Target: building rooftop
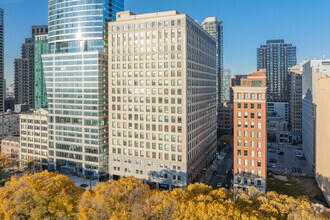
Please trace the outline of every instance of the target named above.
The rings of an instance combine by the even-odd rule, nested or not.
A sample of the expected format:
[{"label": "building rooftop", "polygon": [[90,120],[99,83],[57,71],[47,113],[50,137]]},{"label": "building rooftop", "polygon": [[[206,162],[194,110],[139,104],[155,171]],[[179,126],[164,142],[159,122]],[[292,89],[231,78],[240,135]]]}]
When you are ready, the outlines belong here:
[{"label": "building rooftop", "polygon": [[4,138],[1,140],[12,141],[19,142],[20,141],[20,137],[18,136],[9,136]]},{"label": "building rooftop", "polygon": [[116,21],[134,20],[140,19],[151,18],[158,17],[171,16],[181,14],[176,11],[171,11],[159,12],[151,13],[141,14],[137,15],[130,11],[125,11],[123,12],[118,12],[116,15]]}]

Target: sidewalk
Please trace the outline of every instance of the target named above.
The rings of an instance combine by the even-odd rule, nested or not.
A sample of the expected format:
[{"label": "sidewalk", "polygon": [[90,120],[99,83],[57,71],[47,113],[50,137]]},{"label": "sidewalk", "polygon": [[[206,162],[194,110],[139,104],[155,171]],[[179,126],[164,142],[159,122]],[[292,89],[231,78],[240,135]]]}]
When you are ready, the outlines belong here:
[{"label": "sidewalk", "polygon": [[221,150],[220,154],[218,154],[216,158],[213,161],[212,165],[209,166],[205,172],[197,182],[203,183],[205,184],[209,182],[213,175],[213,171],[217,171],[219,167],[222,163],[224,159],[227,154],[226,152],[226,148],[225,148]]},{"label": "sidewalk", "polygon": [[[87,190],[94,189],[99,182],[98,180],[94,180],[84,179],[80,177],[65,175],[66,176],[74,181],[74,182],[76,186]],[[84,187],[80,186],[83,184],[87,185]]]}]

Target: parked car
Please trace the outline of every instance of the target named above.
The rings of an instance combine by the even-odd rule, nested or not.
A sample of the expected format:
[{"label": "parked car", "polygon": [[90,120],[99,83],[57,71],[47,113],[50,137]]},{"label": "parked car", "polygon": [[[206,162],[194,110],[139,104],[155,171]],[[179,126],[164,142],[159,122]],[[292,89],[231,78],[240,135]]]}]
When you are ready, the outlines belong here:
[{"label": "parked car", "polygon": [[229,190],[230,186],[229,188],[229,184],[225,184],[225,188]]},{"label": "parked car", "polygon": [[225,170],[225,174],[228,175],[229,174],[229,170]]},{"label": "parked car", "polygon": [[221,182],[219,182],[216,187],[219,188],[222,186]]},{"label": "parked car", "polygon": [[301,168],[297,168],[297,172],[299,173],[303,173],[302,172]]},{"label": "parked car", "polygon": [[293,166],[291,171],[294,173],[296,173],[296,168],[294,167]]},{"label": "parked car", "polygon": [[285,152],[281,151],[276,154],[280,155],[284,155],[284,153]]},{"label": "parked car", "polygon": [[274,159],[269,159],[268,162],[273,163],[277,163],[277,160],[273,158]]}]

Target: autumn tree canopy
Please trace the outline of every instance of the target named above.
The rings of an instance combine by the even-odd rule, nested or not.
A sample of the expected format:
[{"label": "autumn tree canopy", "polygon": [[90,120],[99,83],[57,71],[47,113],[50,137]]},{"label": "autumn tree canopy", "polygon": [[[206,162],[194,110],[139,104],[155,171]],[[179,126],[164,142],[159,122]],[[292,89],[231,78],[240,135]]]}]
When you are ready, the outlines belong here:
[{"label": "autumn tree canopy", "polygon": [[99,184],[91,191],[83,191],[75,186],[72,180],[62,175],[55,174],[46,172],[26,175],[18,180],[14,178],[0,189],[0,219],[93,219],[97,220],[120,219],[192,219],[200,220],[221,219],[301,219],[302,215],[306,219],[328,219],[324,216],[315,214],[312,208],[312,204],[304,197],[296,199],[292,197],[271,192],[264,195],[252,187],[247,195],[244,191],[236,191],[235,196],[226,189],[213,190],[210,186],[198,183],[189,185],[187,189],[175,189],[171,192],[167,191],[152,190],[141,180],[131,177]]},{"label": "autumn tree canopy", "polygon": [[12,177],[11,181],[7,182],[4,187],[0,188],[0,219],[60,219],[58,218],[67,219],[71,219],[75,217],[77,213],[77,205],[82,193],[82,189],[76,187],[72,180],[64,176],[45,171],[42,173],[33,174],[26,175],[18,179]]}]

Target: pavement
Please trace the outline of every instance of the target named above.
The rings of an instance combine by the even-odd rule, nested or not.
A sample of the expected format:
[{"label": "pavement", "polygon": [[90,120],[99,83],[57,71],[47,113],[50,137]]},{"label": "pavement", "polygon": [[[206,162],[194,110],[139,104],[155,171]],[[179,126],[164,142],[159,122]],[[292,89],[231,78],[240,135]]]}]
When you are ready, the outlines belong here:
[{"label": "pavement", "polygon": [[[233,152],[232,147],[229,147],[230,151],[230,153],[226,148],[222,149],[214,160],[212,165],[208,167],[206,171],[201,177],[199,182],[205,183],[206,185],[210,185],[214,189],[218,188],[216,187],[218,183],[222,183],[222,187],[224,187],[227,183],[229,187],[230,185],[231,187],[232,177],[231,171],[233,168]],[[228,170],[230,174],[226,175],[225,171]],[[214,171],[218,171],[216,175],[213,175]]]},{"label": "pavement", "polygon": [[[230,151],[230,152],[225,155],[223,160],[221,160],[221,161],[216,168],[217,174],[212,176],[208,182],[207,184],[213,187],[213,189],[214,189],[218,188],[216,187],[218,183],[222,183],[223,188],[227,183],[229,187],[231,187],[232,181],[233,176],[231,172],[233,168],[233,152],[232,147]],[[225,171],[227,170],[230,172],[226,175]]]},{"label": "pavement", "polygon": [[[89,189],[94,189],[99,182],[98,180],[94,180],[84,179],[83,178],[69,175],[64,175],[66,176],[74,181],[74,182],[76,186],[86,190]],[[84,187],[81,185],[83,184],[87,185]]]},{"label": "pavement", "polygon": [[[291,145],[290,143],[286,143],[282,144],[271,143],[271,147],[267,147],[269,151],[270,148],[276,151],[274,152],[267,152],[267,164],[275,164],[275,168],[268,167],[267,170],[272,173],[276,174],[287,175],[298,176],[302,176],[313,177],[314,175],[313,171],[311,166],[309,166],[306,160],[298,159],[296,156],[296,152],[302,152],[302,151],[298,149],[301,148],[301,145]],[[292,171],[293,166],[297,171],[297,168],[300,168],[302,172],[300,173],[296,172],[292,172]],[[272,163],[268,161],[271,159],[276,159],[277,161],[276,163]],[[277,154],[281,151],[285,152],[282,156]]]}]

